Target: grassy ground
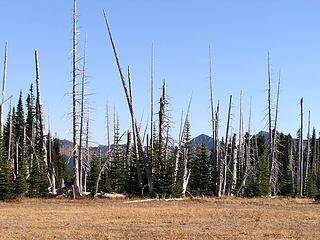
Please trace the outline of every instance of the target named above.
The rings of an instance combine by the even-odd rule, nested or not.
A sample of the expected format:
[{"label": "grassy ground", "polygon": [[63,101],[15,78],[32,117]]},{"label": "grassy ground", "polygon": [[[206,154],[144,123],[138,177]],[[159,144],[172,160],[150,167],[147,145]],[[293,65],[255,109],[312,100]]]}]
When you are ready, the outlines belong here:
[{"label": "grassy ground", "polygon": [[29,199],[6,203],[0,203],[0,239],[136,239],[257,239],[320,239],[320,205],[309,199],[252,199],[228,198],[226,199],[208,199],[164,202],[166,201],[159,201],[132,203],[125,203],[125,200],[43,200]]}]

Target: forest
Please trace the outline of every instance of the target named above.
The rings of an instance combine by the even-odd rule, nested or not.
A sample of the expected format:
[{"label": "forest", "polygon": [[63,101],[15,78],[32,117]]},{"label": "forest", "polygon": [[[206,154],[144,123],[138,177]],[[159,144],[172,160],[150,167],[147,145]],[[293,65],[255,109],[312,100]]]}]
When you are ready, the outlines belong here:
[{"label": "forest", "polygon": [[[107,152],[94,153],[90,152],[89,129],[92,123],[90,119],[89,102],[90,95],[87,91],[87,48],[78,52],[77,17],[77,2],[74,0],[72,54],[72,124],[72,149],[68,155],[61,152],[59,136],[53,136],[44,112],[41,93],[39,53],[36,49],[34,54],[35,70],[35,80],[25,92],[20,91],[17,103],[12,102],[12,96],[6,96],[7,67],[9,62],[8,43],[5,44],[5,52],[3,68],[2,97],[0,107],[0,199],[4,200],[28,197],[32,198],[65,196],[70,198],[97,197],[107,194],[122,194],[129,197],[146,197],[159,198],[240,196],[247,197],[282,196],[320,198],[320,138],[315,129],[311,129],[309,110],[307,120],[307,136],[303,137],[305,116],[303,97],[300,101],[300,124],[293,136],[282,133],[278,126],[278,115],[281,98],[280,94],[281,78],[280,73],[277,82],[273,79],[269,52],[266,63],[267,83],[268,87],[265,98],[268,104],[267,112],[268,134],[257,134],[252,132],[251,125],[252,114],[251,109],[252,99],[248,116],[248,126],[244,126],[244,116],[242,104],[242,92],[240,92],[240,102],[237,113],[233,107],[233,95],[229,97],[226,122],[220,122],[221,112],[219,101],[215,102],[212,69],[211,51],[209,48],[209,72],[211,128],[212,147],[207,144],[193,145],[190,131],[193,126],[189,120],[190,110],[193,106],[191,96],[186,113],[182,113],[178,138],[171,136],[172,119],[168,110],[170,103],[165,80],[163,81],[160,99],[154,99],[154,59],[152,50],[150,66],[150,120],[147,127],[143,127],[141,122],[137,120],[135,109],[130,66],[124,72],[105,10],[102,16],[105,22],[107,42],[110,43],[123,91],[130,115],[131,127],[122,132],[117,111],[108,105],[106,110]],[[238,130],[231,129],[231,119],[233,114],[239,114]],[[273,99],[274,84],[276,83],[276,98]]]}]

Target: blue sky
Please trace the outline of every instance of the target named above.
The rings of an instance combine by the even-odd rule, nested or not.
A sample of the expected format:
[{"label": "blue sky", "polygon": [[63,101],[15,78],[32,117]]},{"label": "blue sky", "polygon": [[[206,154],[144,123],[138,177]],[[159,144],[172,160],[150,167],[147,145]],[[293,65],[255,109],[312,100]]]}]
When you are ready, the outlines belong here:
[{"label": "blue sky", "polygon": [[[246,126],[250,95],[253,99],[253,130],[258,131],[265,128],[267,72],[267,50],[271,51],[273,79],[277,80],[278,72],[281,68],[282,78],[279,127],[283,131],[295,134],[299,126],[299,99],[304,96],[306,115],[310,108],[312,117],[312,126],[319,128],[320,113],[318,107],[320,68],[320,2],[315,0],[301,1],[294,0],[268,1],[214,1],[176,0],[148,1],[144,0],[128,1],[119,0],[99,1],[90,1],[78,0],[79,28],[79,51],[82,52],[85,33],[88,37],[88,59],[89,91],[95,94],[91,97],[92,115],[91,132],[92,142],[105,143],[105,103],[116,104],[120,117],[121,130],[125,131],[129,126],[129,113],[112,53],[111,46],[106,34],[102,13],[102,7],[106,9],[124,69],[129,64],[131,65],[136,109],[138,118],[145,112],[144,124],[149,113],[149,89],[151,44],[155,44],[155,97],[159,97],[162,80],[167,79],[168,93],[171,99],[170,112],[173,122],[172,136],[176,137],[182,109],[186,110],[190,94],[194,93],[190,118],[193,137],[201,133],[210,134],[210,118],[208,80],[208,46],[212,45],[213,65],[215,88],[215,100],[221,100],[221,132],[224,128],[229,94],[234,95],[233,120],[234,132],[238,129],[239,93],[243,89],[245,122]],[[68,94],[71,90],[72,6],[73,0],[32,0],[26,1],[0,0],[1,11],[0,56],[2,60],[5,40],[9,41],[8,83],[7,95],[14,95],[16,101],[21,88],[24,92],[24,99],[29,85],[34,81],[34,48],[39,50],[42,95],[46,113],[50,115],[51,129],[62,138],[71,138],[71,120],[68,114],[71,112],[71,98]]]}]

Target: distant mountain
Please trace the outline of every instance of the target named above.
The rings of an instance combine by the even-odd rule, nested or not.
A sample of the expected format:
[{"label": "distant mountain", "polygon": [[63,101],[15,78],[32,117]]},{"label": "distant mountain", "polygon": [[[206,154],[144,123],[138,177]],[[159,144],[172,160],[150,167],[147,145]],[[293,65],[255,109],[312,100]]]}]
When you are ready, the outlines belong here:
[{"label": "distant mountain", "polygon": [[199,147],[204,144],[209,150],[212,149],[213,145],[213,141],[212,137],[205,135],[206,134],[202,134],[196,137],[191,140],[191,145],[196,148],[197,147]]},{"label": "distant mountain", "polygon": [[[213,138],[205,134],[200,134],[200,135],[196,137],[191,140],[191,144],[194,148],[199,147],[203,144],[207,146],[208,150],[212,149],[213,145]],[[73,145],[71,141],[64,139],[60,141],[60,152],[65,155],[67,156],[71,155]],[[90,147],[91,154],[92,153],[98,155],[100,150],[102,155],[105,155],[107,151],[107,146],[105,145],[98,145],[100,146]],[[269,133],[265,131],[260,131],[256,136],[260,137],[264,137],[265,141],[267,142],[269,138]],[[295,138],[293,138],[294,143],[297,143],[298,140]],[[124,151],[126,146],[124,143],[122,147]],[[304,140],[304,145],[306,145],[308,140]]]}]

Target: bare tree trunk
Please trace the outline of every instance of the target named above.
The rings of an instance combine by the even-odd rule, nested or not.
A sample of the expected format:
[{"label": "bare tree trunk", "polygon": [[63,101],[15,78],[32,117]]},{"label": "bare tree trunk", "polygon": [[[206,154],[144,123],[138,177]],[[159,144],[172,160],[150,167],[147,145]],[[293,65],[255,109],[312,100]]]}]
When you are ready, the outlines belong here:
[{"label": "bare tree trunk", "polygon": [[80,192],[84,191],[83,190],[83,155],[82,151],[84,150],[82,148],[83,142],[84,120],[84,108],[85,100],[84,102],[86,88],[85,90],[86,84],[86,59],[87,55],[86,48],[86,44],[87,40],[85,40],[84,55],[83,60],[82,79],[81,93],[80,116],[80,122],[79,141],[79,174]]},{"label": "bare tree trunk", "polygon": [[268,118],[269,136],[269,172],[270,176],[269,179],[269,183],[272,184],[272,170],[274,162],[273,155],[273,145],[272,120],[272,115],[271,96],[271,83],[272,79],[271,74],[270,55],[269,51],[268,53]]},{"label": "bare tree trunk", "polygon": [[228,165],[227,161],[228,153],[228,141],[229,131],[231,116],[232,99],[232,95],[230,95],[229,104],[228,116],[226,129],[225,142],[224,151],[224,155],[223,170],[224,168],[223,175],[223,182],[222,195],[225,195],[226,191],[227,179],[227,173]]},{"label": "bare tree trunk", "polygon": [[300,103],[300,123],[299,142],[299,151],[298,162],[299,166],[298,171],[298,181],[300,193],[300,196],[303,196],[303,185],[304,181],[303,177],[304,173],[304,169],[303,150],[303,98],[301,98]]},{"label": "bare tree trunk", "polygon": [[12,162],[11,150],[12,146],[12,126],[13,112],[11,100],[10,99],[10,103],[9,120],[9,131],[8,148],[8,161],[11,162],[11,167],[13,167],[14,166]]},{"label": "bare tree trunk", "polygon": [[277,188],[278,184],[279,164],[277,158],[276,160],[277,144],[277,132],[278,114],[279,110],[280,92],[280,87],[281,77],[279,72],[279,77],[277,93],[276,107],[275,116],[274,126],[273,135],[273,139],[272,156],[273,162],[271,175],[272,191],[272,195],[276,195],[278,191]]},{"label": "bare tree trunk", "polygon": [[19,173],[19,141],[20,140],[16,141],[16,167],[15,176],[16,178]]},{"label": "bare tree trunk", "polygon": [[161,157],[165,156],[164,155],[164,140],[166,137],[166,132],[167,134],[166,127],[166,121],[165,117],[166,113],[166,106],[167,102],[166,97],[166,83],[164,79],[162,89],[162,95],[160,98],[159,117],[159,149]]},{"label": "bare tree trunk", "polygon": [[149,157],[151,164],[152,162],[153,143],[154,139],[153,138],[154,116],[154,47],[152,43],[151,63],[151,76],[150,81],[151,79],[150,86],[150,113],[151,117],[150,122],[150,144]]},{"label": "bare tree trunk", "polygon": [[183,171],[182,182],[183,180],[182,185],[182,195],[185,196],[185,195],[189,180],[191,171],[187,168],[188,160],[189,160],[188,157],[189,153],[187,148],[183,155]]},{"label": "bare tree trunk", "polygon": [[54,164],[52,158],[52,145],[50,129],[49,127],[48,137],[48,141],[49,155],[49,163],[51,170],[51,174],[50,172],[51,178],[51,191],[53,195],[57,194],[56,189],[55,172]]},{"label": "bare tree trunk", "polygon": [[310,160],[310,115],[311,115],[309,110],[308,117],[308,125],[307,142],[307,149],[306,156],[305,171],[304,176],[305,174],[304,189],[304,194],[308,195],[307,194],[307,184],[309,180],[308,178],[309,176]]},{"label": "bare tree trunk", "polygon": [[77,60],[78,62],[77,55],[77,7],[76,0],[74,0],[73,24],[73,52],[72,77],[73,89],[72,94],[73,98],[72,103],[73,101],[73,109],[72,113],[73,123],[73,150],[72,154],[73,158],[73,168],[74,174],[73,172],[74,190],[75,190],[74,195],[76,196],[80,196],[80,191],[79,170],[78,148],[77,141]]},{"label": "bare tree trunk", "polygon": [[295,173],[294,171],[295,167],[294,169],[293,153],[293,149],[292,142],[289,138],[288,140],[289,160],[289,167],[291,175],[291,192],[292,196],[295,196]]},{"label": "bare tree trunk", "polygon": [[219,103],[218,101],[217,109],[215,115],[215,150],[217,166],[217,191],[216,195],[217,197],[221,197],[222,193],[223,175],[223,170],[221,153],[220,149],[219,130],[219,107]]},{"label": "bare tree trunk", "polygon": [[[111,32],[107,18],[105,11],[103,9],[103,11],[105,22],[109,36],[112,46],[117,65],[119,72],[122,84],[126,97],[131,116],[133,129],[135,131],[134,134],[135,135],[139,145],[141,146],[141,150],[143,148],[143,144],[140,136],[139,131],[135,117],[133,105],[132,95],[129,95],[129,93],[121,67],[120,63],[116,49],[112,36]],[[152,170],[150,164],[148,160],[144,155],[143,157],[146,174],[148,182],[149,192],[153,194]],[[140,186],[141,188],[142,179],[139,178]],[[138,177],[140,174],[140,178],[141,178],[141,173],[139,174],[138,169],[137,167]]]},{"label": "bare tree trunk", "polygon": [[183,120],[183,112],[182,110],[180,125],[179,135],[178,140],[179,140],[178,144],[175,148],[175,164],[174,179],[174,183],[178,182],[177,181],[178,174],[179,162],[179,156],[182,142],[183,130],[184,132],[183,125],[184,125]]},{"label": "bare tree trunk", "polygon": [[210,94],[210,98],[211,116],[211,123],[212,129],[213,147],[213,152],[212,156],[214,157],[216,153],[215,152],[215,122],[214,97],[214,90],[212,78],[212,66],[211,49],[209,45],[209,82]]},{"label": "bare tree trunk", "polygon": [[85,175],[84,182],[84,192],[87,192],[87,171],[89,163],[90,150],[89,149],[89,117],[88,115],[86,130],[86,140],[85,144],[87,145],[85,145],[86,151],[86,165],[84,169],[84,177]]},{"label": "bare tree trunk", "polygon": [[238,164],[244,168],[244,162],[243,141],[243,117],[242,100],[242,89],[240,92],[239,109],[239,131],[238,148],[238,156],[239,162]]},{"label": "bare tree trunk", "polygon": [[138,143],[138,130],[134,113],[132,94],[131,77],[130,68],[128,65],[128,73],[129,91],[129,95],[130,99],[128,100],[132,109],[131,118],[132,126],[133,138],[134,146],[135,158],[137,173],[139,184],[140,188],[143,189],[143,183],[141,171],[140,166],[140,157]]},{"label": "bare tree trunk", "polygon": [[127,137],[126,152],[126,166],[128,174],[129,174],[129,167],[130,163],[129,161],[131,158],[131,134],[128,130]]},{"label": "bare tree trunk", "polygon": [[110,127],[109,112],[109,108],[107,103],[106,108],[106,117],[107,141],[107,154],[105,162],[100,164],[100,169],[96,182],[94,190],[92,193],[92,196],[95,197],[97,196],[98,188],[99,190],[99,185],[102,173],[104,172],[107,165],[110,161],[111,150],[110,145]]},{"label": "bare tree trunk", "polygon": [[232,161],[232,181],[231,190],[231,194],[234,194],[237,186],[237,160],[238,160],[236,144],[236,134],[234,134],[232,140],[232,149],[231,153]]},{"label": "bare tree trunk", "polygon": [[6,84],[7,68],[7,64],[8,46],[8,42],[6,42],[5,47],[4,65],[3,72],[2,92],[2,99],[0,107],[0,130],[1,130],[0,134],[3,135],[3,110],[5,99]]},{"label": "bare tree trunk", "polygon": [[250,107],[249,112],[248,129],[248,137],[245,141],[245,158],[244,169],[244,173],[242,185],[240,188],[240,190],[244,190],[243,189],[246,185],[246,180],[249,174],[249,167],[251,156],[251,141],[250,143],[251,135],[251,126],[252,108],[252,97],[250,97]]},{"label": "bare tree trunk", "polygon": [[35,57],[36,71],[36,75],[37,103],[38,112],[40,116],[39,118],[40,138],[40,142],[42,157],[45,163],[46,168],[46,170],[48,165],[47,160],[47,152],[45,140],[45,124],[43,106],[41,101],[40,88],[40,73],[38,57],[38,50],[35,50]]}]

